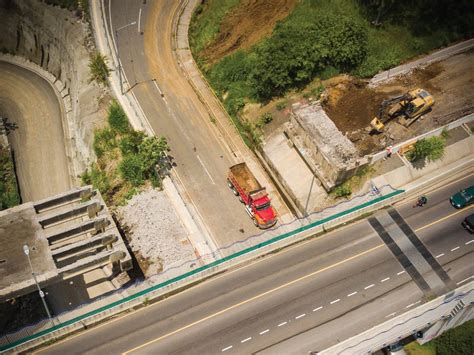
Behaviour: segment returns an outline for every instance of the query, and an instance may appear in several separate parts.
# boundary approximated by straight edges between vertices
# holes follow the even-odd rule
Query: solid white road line
[[[269,332],[269,329],[267,329],[263,331],[258,334],[262,335],[266,333]]]
[[[252,337],[248,337],[248,338],[241,340],[241,343],[244,343],[252,339]]]
[[[456,250],[460,248],[458,245],[457,247],[456,247],[452,249],[451,248],[451,252]]]
[[[313,312],[315,312],[323,308],[321,305],[320,307],[313,309]]]
[[[299,319],[305,316],[307,314],[300,314],[300,315],[295,317],[295,319]]]
[[[283,322],[279,324],[278,323],[278,327],[279,327],[283,326],[287,324],[286,320],[285,322]]]
[[[474,276],[471,276],[461,281],[456,283],[458,285],[468,281],[472,278],[474,278]]]
[[[227,347],[223,349],[222,348],[222,352],[224,352],[231,349],[233,346],[232,345]]]
[[[357,292],[356,290],[355,292],[353,292],[347,295],[347,297],[350,297],[358,293]]]
[[[439,258],[445,255],[446,254],[442,253],[438,255],[437,254],[436,258]]]
[[[366,290],[371,288],[375,286],[376,285],[372,284],[367,286],[364,288]]]
[[[214,184],[215,186],[215,183],[213,179],[203,162],[199,156],[198,154],[197,157],[197,158],[202,166],[206,173],[210,179],[213,185]]]
[[[340,301],[340,299],[337,299],[330,302],[331,305],[336,303]]]

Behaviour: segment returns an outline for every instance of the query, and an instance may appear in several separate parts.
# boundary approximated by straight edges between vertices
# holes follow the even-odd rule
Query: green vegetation
[[[189,33],[189,39],[192,50],[196,53],[202,50],[216,37],[219,32],[221,22],[226,13],[239,3],[239,0],[210,0],[205,3],[198,5],[193,15],[193,19],[191,22]]]
[[[432,137],[418,140],[414,145],[413,150],[410,150],[406,155],[408,160],[412,162],[428,160],[429,161],[433,161],[439,159],[443,156],[444,152],[445,144],[445,139],[441,136],[434,136]]]
[[[46,0],[45,2],[48,4],[61,7],[69,10],[78,12],[79,15],[81,15],[88,20],[90,20],[89,5],[89,0]]]
[[[165,158],[168,146],[165,138],[147,137],[143,132],[133,131],[129,125],[127,117],[118,103],[112,100],[108,110],[108,121],[110,126],[95,131],[93,148],[98,161],[82,174],[81,179],[84,184],[91,184],[100,191],[106,201],[113,204],[122,204],[141,190],[138,189],[148,182],[157,187],[161,187],[161,178],[157,172],[157,168],[161,170],[166,168],[167,162]]]
[[[332,192],[332,194],[336,197],[349,197],[352,193],[352,191],[351,187],[347,184],[345,183],[341,185],[336,187]]]
[[[404,347],[410,355],[437,355],[466,354],[472,354],[474,347],[474,320],[471,320],[459,326],[444,333],[439,337],[424,345],[420,345],[416,342],[413,342]]]
[[[103,55],[97,52],[96,52],[91,56],[89,64],[90,74],[89,81],[96,81],[100,85],[104,85],[104,86],[108,85],[108,78],[110,71],[108,67],[106,62],[107,58]]]
[[[8,149],[0,147],[0,210],[2,210],[10,208],[20,204],[20,200],[12,158]]]
[[[110,105],[108,111],[108,122],[111,128],[117,133],[122,134],[127,133],[130,128],[129,124],[128,119],[125,114],[120,105],[114,100]]]
[[[343,0],[302,0],[288,17],[277,24],[271,36],[261,41],[247,51],[239,50],[225,57],[210,67],[199,56],[200,51],[216,37],[225,13],[239,2],[235,0],[210,0],[198,8],[190,27],[190,42],[193,53],[211,85],[223,103],[246,142],[252,146],[252,133],[240,118],[240,112],[247,102],[267,102],[272,98],[284,95],[288,90],[303,88],[316,77],[324,80],[340,73],[348,73],[363,77],[369,77],[380,71],[397,65],[410,58],[459,39],[472,37],[474,33],[474,3],[467,0],[452,2],[436,0],[429,3],[424,2]],[[315,89],[309,95],[319,96],[319,90]]]

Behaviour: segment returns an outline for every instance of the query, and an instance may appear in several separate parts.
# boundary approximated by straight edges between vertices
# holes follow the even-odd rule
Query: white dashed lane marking
[[[367,286],[364,288],[366,290],[371,288],[375,286],[376,285],[372,284]]]
[[[279,327],[283,326],[287,324],[287,322],[283,322],[279,324],[278,323],[278,327]]]
[[[389,277],[386,278],[381,280],[380,282],[382,283],[387,281],[391,278]]]
[[[268,330],[270,329],[266,329],[266,330],[260,332],[259,334],[262,335],[270,331]]]
[[[315,312],[322,309],[324,307],[321,306],[319,307],[318,307],[314,309],[313,308],[313,312]]]
[[[468,245],[474,242],[474,240],[471,240],[467,242],[466,241],[465,245]]]
[[[244,343],[252,339],[252,337],[248,337],[248,338],[241,340],[241,343]]]
[[[402,272],[398,272],[397,275],[401,275],[406,272],[404,271],[400,271]]]
[[[396,313],[396,312],[392,312],[394,313],[391,313],[384,317],[387,318],[391,317],[397,314]]]
[[[460,248],[458,245],[457,247],[456,247],[452,249],[451,248],[451,252],[452,252]]]
[[[331,305],[336,303],[340,301],[340,299],[337,299],[330,302]]]
[[[350,297],[358,293],[357,292],[356,290],[355,292],[353,292],[347,295],[347,297]]]
[[[296,315],[295,319],[299,319],[305,316],[307,314],[301,314],[297,316]]]
[[[446,254],[442,253],[438,255],[437,254],[436,258],[439,258],[445,255]]]
[[[222,352],[224,352],[231,349],[233,346],[232,345],[225,348],[222,349]]]

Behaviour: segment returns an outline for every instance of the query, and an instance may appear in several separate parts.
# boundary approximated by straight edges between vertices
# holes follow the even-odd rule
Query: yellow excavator
[[[408,127],[418,119],[421,115],[430,111],[434,103],[434,98],[424,89],[417,88],[403,95],[383,101],[379,109],[378,114],[370,123],[373,132],[382,133],[386,123],[393,118],[401,116],[399,121],[403,126]]]

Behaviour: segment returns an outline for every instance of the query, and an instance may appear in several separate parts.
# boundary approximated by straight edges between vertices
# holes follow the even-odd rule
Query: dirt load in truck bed
[[[323,107],[328,115],[342,133],[347,135],[355,144],[361,155],[368,154],[383,149],[388,145],[400,142],[448,123],[474,111],[474,49],[464,53],[413,71],[386,83],[381,84],[374,88],[369,88],[364,81],[346,76],[341,76],[325,81],[326,90],[321,99]],[[408,128],[401,126],[395,119],[386,125],[385,134],[370,136],[366,130],[369,126],[370,122],[376,115],[383,100],[403,94],[418,87],[426,89],[436,99],[432,111],[423,116]]]
[[[231,173],[238,183],[242,189],[248,193],[257,190],[261,188],[259,183],[250,171],[245,163],[242,163],[235,165],[230,168]]]

